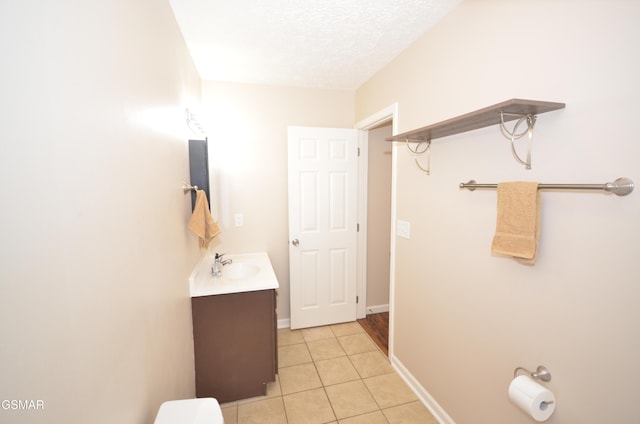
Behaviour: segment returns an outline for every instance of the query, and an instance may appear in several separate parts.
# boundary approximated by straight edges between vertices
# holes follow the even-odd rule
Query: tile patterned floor
[[[392,368],[387,358],[372,341],[357,322],[299,330],[282,329],[278,331],[279,374],[276,382],[269,385],[266,396],[228,403],[221,405],[226,424],[438,424],[435,419]]]

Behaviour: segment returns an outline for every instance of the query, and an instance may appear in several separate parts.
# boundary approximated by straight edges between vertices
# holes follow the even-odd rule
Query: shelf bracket
[[[414,139],[406,138],[405,140],[407,148],[410,152],[414,158],[415,162],[419,169],[426,173],[428,175],[430,175],[430,163],[431,139]],[[418,161],[418,157],[426,153],[426,167],[422,166]],[[410,142],[417,143],[417,144],[414,150],[409,144]],[[427,144],[424,148],[420,148],[423,144]]]
[[[533,138],[533,132],[537,116],[533,114],[517,114],[500,111],[500,128],[502,135],[510,141],[512,154],[517,161],[525,166],[527,170],[531,169],[531,150]],[[526,160],[522,160],[515,149],[515,141],[520,139],[525,136],[526,134],[528,139],[527,148],[527,153]],[[512,131],[508,130],[505,125],[505,121],[504,116],[506,115],[514,116],[518,117]],[[518,133],[518,127],[524,122],[526,122],[526,128],[522,131]]]

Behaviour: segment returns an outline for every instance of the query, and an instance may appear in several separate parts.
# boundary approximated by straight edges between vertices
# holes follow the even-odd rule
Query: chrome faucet
[[[217,277],[221,277],[222,273],[222,267],[225,265],[230,264],[232,263],[232,259],[222,260],[223,254],[216,253],[214,259],[214,263],[211,268],[211,272],[212,276]]]

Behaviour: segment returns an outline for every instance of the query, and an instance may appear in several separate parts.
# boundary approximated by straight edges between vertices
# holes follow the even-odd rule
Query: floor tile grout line
[[[388,422],[388,421],[382,409],[379,404],[375,399],[368,386],[364,383],[364,379],[357,370],[354,366],[358,375],[358,379],[345,382],[337,383],[330,385],[325,385],[320,376],[320,373],[317,367],[316,360],[314,360],[312,355],[312,361],[320,379],[325,396],[326,396],[335,418],[335,422],[339,422],[340,420],[352,418],[369,414],[378,411],[383,414],[384,419]],[[377,407],[376,411],[371,411],[364,413],[358,414],[351,416],[339,418],[336,412],[333,404],[326,389],[328,387],[335,386],[341,384],[349,383],[355,381],[360,381],[370,395]],[[345,350],[345,355],[352,365],[353,367],[353,363],[350,357],[351,355],[347,354]],[[309,349],[308,345],[306,349]],[[335,358],[329,358],[332,359],[337,359]],[[335,338],[337,339],[337,335]]]
[[[326,397],[331,408],[335,419],[336,420],[333,421],[338,422],[343,419],[351,418],[353,417],[349,417],[339,418],[334,406],[329,395],[327,391],[327,386],[323,384],[323,389]],[[354,380],[352,381],[356,381],[358,380]],[[340,383],[338,384],[342,384],[344,383]],[[360,414],[358,415],[362,415],[364,414]],[[356,414],[354,417],[357,416]]]
[[[330,386],[342,383],[337,383],[333,384],[325,385],[320,376],[320,373],[317,367],[317,362],[341,358],[342,357],[346,357],[354,368],[359,377],[359,379],[363,380],[367,378],[378,377],[376,376],[391,374],[395,373],[395,369],[388,372],[371,376],[365,377],[359,372],[355,366],[353,361],[352,356],[374,352],[377,352],[383,355],[386,361],[388,362],[388,360],[384,354],[378,347],[374,345],[377,348],[374,350],[349,354],[341,347],[344,353],[344,355],[328,358],[319,359],[315,359],[311,353],[311,349],[309,347],[309,343],[317,340],[312,340],[310,341],[306,341],[298,344],[304,343],[307,351],[311,360],[309,362],[305,362],[297,364],[293,364],[289,366],[279,368],[286,368],[308,364],[313,363],[317,374],[318,374],[320,381],[323,386]],[[327,340],[332,338],[319,339],[322,340]],[[370,340],[370,336],[366,335]],[[337,339],[337,337],[332,337]],[[301,392],[305,390],[301,390]]]
[[[365,378],[370,378],[375,376],[363,377],[354,364],[352,356],[376,351],[388,358],[381,350],[371,339],[370,335],[362,329],[356,333],[344,334],[339,337],[331,326],[328,327],[334,337],[326,337],[308,341],[303,337],[303,341],[296,343],[290,343],[283,346],[288,346],[305,343],[305,347],[312,361],[304,363],[291,365],[291,366],[302,365],[312,363],[320,381],[321,386],[333,413],[335,420],[330,422],[338,422],[339,420],[330,399],[326,388],[334,385],[346,383],[345,382],[326,385],[322,380],[320,373],[317,367],[317,362],[325,360],[335,359],[343,357],[347,358],[356,371],[358,379],[347,381],[348,382],[359,381],[363,384],[378,408],[377,410],[355,415],[352,417],[346,417],[342,419],[355,417],[379,411],[383,414],[384,419],[388,422],[387,418],[379,404],[375,399],[370,389],[364,382]],[[337,339],[344,354],[333,358],[315,359],[311,353],[308,343],[317,340],[322,340],[325,339]],[[364,333],[368,339],[373,343],[375,350],[348,354],[340,342],[339,338],[350,336],[359,335]],[[279,381],[280,394],[269,398],[267,396],[245,403],[250,403],[279,397],[284,411],[286,423],[290,422],[286,411],[284,397],[294,394],[317,389],[308,389],[286,394],[283,393],[281,381]],[[239,410],[240,404],[235,402],[235,408],[236,422],[239,422]],[[388,373],[378,374],[381,375],[392,374],[396,371],[392,371]],[[402,405],[400,404],[393,407]]]
[[[288,424],[289,422],[289,418],[287,412],[286,405],[284,400],[284,396],[282,393],[282,389],[281,392],[280,398],[282,403],[282,407],[284,412],[285,424]],[[238,424],[240,424],[239,422]]]
[[[320,376],[320,374],[317,368],[315,361],[313,361],[314,367],[322,385],[322,389],[329,404],[330,408],[331,408],[335,423],[339,421],[334,407],[332,403],[328,393],[326,389],[326,387]]]

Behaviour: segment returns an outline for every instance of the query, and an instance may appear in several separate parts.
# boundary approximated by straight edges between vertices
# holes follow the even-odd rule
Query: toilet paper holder
[[[519,367],[515,368],[514,373],[514,378],[518,376],[518,371],[524,371],[529,374],[532,378],[541,380],[547,382],[551,380],[551,374],[545,366],[539,365],[534,373],[523,367]]]

